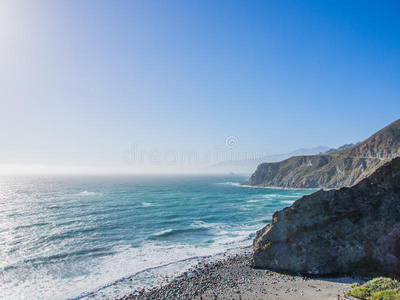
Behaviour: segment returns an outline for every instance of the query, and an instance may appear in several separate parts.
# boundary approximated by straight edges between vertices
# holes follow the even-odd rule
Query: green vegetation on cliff
[[[400,282],[394,279],[382,277],[378,277],[367,282],[360,286],[360,285],[356,284],[352,286],[352,290],[349,293],[349,295],[360,299],[369,300],[400,300]]]

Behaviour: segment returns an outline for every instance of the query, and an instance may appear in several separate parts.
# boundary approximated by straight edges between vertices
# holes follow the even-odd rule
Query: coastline
[[[239,183],[239,186],[253,188],[273,189],[280,190],[304,190],[309,191],[307,190],[313,191],[317,191],[322,189],[325,190],[329,190],[331,189],[319,188],[291,188],[287,187],[269,186],[253,185],[249,185],[244,183]]]
[[[204,260],[169,282],[167,277],[165,285],[148,289],[136,290],[129,294],[119,298],[121,300],[131,300],[194,299],[235,299],[239,300],[262,299],[338,299],[339,294],[343,298],[343,292],[349,292],[351,283],[357,280],[350,277],[324,278],[316,278],[304,279],[300,274],[295,276],[270,271],[263,269],[252,269],[251,264],[251,256],[252,246],[243,248],[234,255],[223,254],[211,262]]]

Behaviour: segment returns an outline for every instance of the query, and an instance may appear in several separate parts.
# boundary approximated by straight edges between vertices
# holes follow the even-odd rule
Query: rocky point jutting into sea
[[[275,213],[270,224],[258,231],[254,243],[253,256],[254,266],[280,271],[300,272],[318,274],[327,274],[357,271],[357,266],[374,263],[377,269],[389,273],[400,273],[400,158],[395,158],[379,168],[369,177],[350,188],[346,187],[336,190],[325,191],[321,190],[313,194],[300,198],[291,206]]]
[[[280,162],[260,164],[255,172],[244,185],[263,187],[302,188],[322,188],[326,189],[339,188],[345,186],[351,186],[359,182],[363,179],[369,176],[378,168],[394,157],[400,156],[400,119],[387,126],[356,146],[348,149],[327,154],[314,155],[308,156],[296,156]]]

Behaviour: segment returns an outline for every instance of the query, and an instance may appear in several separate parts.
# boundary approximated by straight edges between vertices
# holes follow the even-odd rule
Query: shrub
[[[394,279],[382,277],[378,277],[380,278],[375,278],[362,285],[364,287],[368,289],[372,292],[378,292],[386,290],[391,290],[395,289],[400,288],[400,282]]]
[[[362,299],[368,299],[370,297],[371,293],[367,288],[361,287],[356,287],[352,289],[349,294],[354,297]]]
[[[393,290],[383,290],[385,291],[380,291],[372,294],[371,300],[400,300],[400,293],[397,292],[399,291]]]
[[[400,282],[394,279],[382,277],[380,277],[371,280],[365,283],[361,286],[357,283],[351,285],[352,289],[349,293],[351,296],[362,299],[381,300],[400,300]]]

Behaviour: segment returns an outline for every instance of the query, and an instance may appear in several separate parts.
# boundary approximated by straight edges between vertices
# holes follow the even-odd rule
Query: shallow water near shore
[[[65,299],[115,297],[125,295],[130,290],[159,284],[164,276],[177,276],[202,257],[231,251],[251,244],[255,231],[263,227],[275,211],[289,205],[301,196],[314,192],[305,190],[285,190],[248,187],[237,185],[246,180],[247,176],[136,176],[21,176],[0,178],[0,240],[1,266],[0,299]]]

